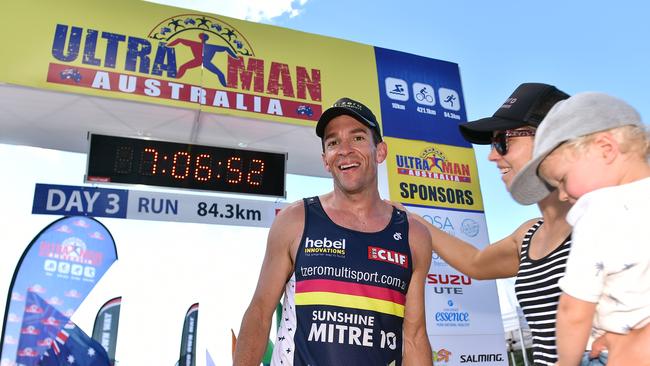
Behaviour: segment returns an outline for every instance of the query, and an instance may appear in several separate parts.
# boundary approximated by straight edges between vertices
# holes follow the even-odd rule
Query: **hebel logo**
[[[305,240],[305,248],[328,248],[341,249],[345,249],[345,244],[346,240],[344,239],[336,240],[332,241],[325,237],[321,240],[313,240],[308,237]]]
[[[404,268],[408,268],[408,257],[404,254],[394,251],[372,246],[368,246],[368,259],[380,261],[395,264],[400,266]]]
[[[346,250],[346,239],[331,240],[326,237],[319,239],[314,240],[307,237],[305,237],[304,251],[306,255],[315,254],[334,255],[341,256],[345,256]]]

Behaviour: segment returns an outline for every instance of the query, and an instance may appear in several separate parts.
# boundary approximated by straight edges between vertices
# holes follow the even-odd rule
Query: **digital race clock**
[[[237,193],[285,197],[286,154],[237,149],[141,139],[90,134],[90,145],[86,178],[87,182],[106,182],[147,185]]]

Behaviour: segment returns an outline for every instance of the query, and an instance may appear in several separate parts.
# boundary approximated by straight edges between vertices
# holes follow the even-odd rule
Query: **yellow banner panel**
[[[483,211],[483,204],[479,186],[478,172],[473,149],[425,142],[392,138],[385,138],[388,145],[388,156],[386,162],[390,199],[408,204],[430,207],[448,208],[472,211]]]
[[[97,1],[93,0],[63,0],[52,2],[26,0],[3,2],[0,8],[3,14],[13,14],[0,23],[0,32],[6,36],[0,66],[0,82],[52,90],[204,110],[209,112],[312,126],[325,108],[344,95],[362,101],[374,110],[379,110],[378,86],[374,50],[372,46],[204,13],[132,0]]]

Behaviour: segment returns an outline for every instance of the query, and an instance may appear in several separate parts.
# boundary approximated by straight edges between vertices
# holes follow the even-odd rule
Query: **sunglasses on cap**
[[[534,136],[537,130],[531,129],[522,129],[520,130],[513,130],[499,131],[492,137],[491,142],[492,147],[502,156],[507,154],[508,150],[508,138],[513,137],[517,137]]]

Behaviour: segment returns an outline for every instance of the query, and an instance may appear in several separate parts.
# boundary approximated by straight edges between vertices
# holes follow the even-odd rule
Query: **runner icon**
[[[444,101],[447,103],[449,103],[453,108],[454,103],[453,103],[456,98],[454,95],[451,94],[447,96]]]
[[[188,39],[178,38],[172,41],[168,46],[172,47],[178,44],[186,46],[190,48],[194,58],[180,66],[176,77],[181,79],[187,70],[198,67],[202,65],[208,70],[217,75],[220,82],[223,86],[226,86],[226,81],[225,76],[221,70],[211,62],[216,53],[227,52],[232,58],[238,58],[236,54],[229,47],[206,43],[210,36],[204,33],[200,33],[198,36],[201,41],[193,41]]]

